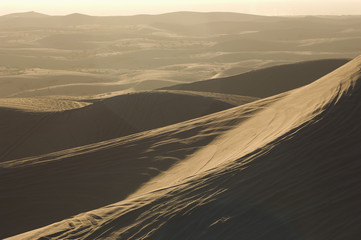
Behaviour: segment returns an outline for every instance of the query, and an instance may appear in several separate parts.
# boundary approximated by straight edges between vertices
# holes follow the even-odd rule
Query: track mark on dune
[[[215,155],[217,151],[217,146],[215,145],[211,145],[207,147],[207,153],[206,157],[207,157],[209,156],[209,160],[205,162],[203,166],[197,171],[196,171],[194,175],[197,174],[203,169],[211,162]]]

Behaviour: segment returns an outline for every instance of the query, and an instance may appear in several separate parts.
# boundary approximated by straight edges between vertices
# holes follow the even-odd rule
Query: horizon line
[[[198,13],[202,14],[221,13],[238,14],[255,16],[274,17],[297,17],[318,16],[333,16],[337,17],[337,16],[341,17],[346,16],[361,16],[361,14],[281,14],[277,15],[257,14],[240,12],[224,11],[198,11],[186,10],[174,11],[158,13],[138,13],[134,14],[112,15],[94,15],[83,13],[77,12],[73,12],[66,14],[48,14],[43,12],[31,10],[32,11],[16,12],[7,13],[0,15],[0,17],[5,17],[13,15],[28,14],[35,14],[44,15],[44,17],[64,17],[74,15],[81,15],[91,17],[123,17],[146,16],[156,16],[169,14],[182,13]]]

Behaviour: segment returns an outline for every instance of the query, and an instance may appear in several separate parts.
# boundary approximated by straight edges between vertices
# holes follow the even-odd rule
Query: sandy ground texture
[[[21,223],[30,228],[55,220],[55,214],[60,218],[67,214],[91,207],[96,209],[79,214],[56,223],[15,236],[9,239],[237,239],[241,236],[247,239],[359,239],[361,234],[358,224],[360,220],[361,183],[360,144],[361,56],[307,86],[199,118],[157,129],[63,151],[1,163],[1,189],[5,194],[1,194],[3,227],[10,232],[21,231]]]

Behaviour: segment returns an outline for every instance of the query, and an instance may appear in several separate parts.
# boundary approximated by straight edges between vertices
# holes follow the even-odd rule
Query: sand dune
[[[199,117],[256,100],[256,98],[206,93],[201,94],[189,92],[173,91],[156,91],[152,92],[143,92],[121,95],[100,100],[92,104],[66,100],[60,100],[48,98],[8,99],[0,99],[1,123],[1,145],[0,160],[2,161],[48,153],[119,137],[176,123]],[[69,110],[76,107],[77,109]]]
[[[165,89],[190,90],[194,91],[217,92],[221,93],[245,95],[247,92],[247,96],[262,97],[267,97],[306,85],[334,70],[349,61],[345,59],[329,59],[325,60],[320,60],[301,62],[293,64],[288,64],[256,70],[239,75],[223,78],[213,79],[186,84],[182,84],[164,88]]]
[[[108,239],[112,238],[131,239],[233,239],[244,236],[248,239],[357,239],[361,234],[357,224],[360,220],[359,204],[361,197],[359,190],[361,182],[359,157],[360,111],[361,56],[311,84],[292,91],[190,121],[147,132],[105,142],[42,156],[1,163],[2,189],[6,189],[6,181],[12,181],[18,184],[16,194],[25,194],[28,203],[46,199],[44,207],[33,208],[32,220],[47,211],[41,210],[56,202],[56,196],[65,188],[96,193],[106,176],[118,178],[113,183],[121,184],[120,179],[125,172],[131,175],[145,173],[147,180],[137,182],[147,183],[129,190],[122,198],[120,187],[109,191],[121,199],[132,192],[132,195],[121,201],[12,238],[21,239],[49,238],[54,239]],[[143,153],[133,149],[131,156],[123,152],[128,149],[141,147]],[[2,201],[8,204],[14,202],[6,198],[14,195],[2,195]],[[89,196],[80,201],[80,208],[89,203]],[[45,197],[29,193],[45,193],[40,187],[50,191]],[[23,175],[30,176],[31,182],[24,183]],[[97,168],[98,177],[87,172]],[[18,208],[15,213],[8,209],[7,216],[20,213]],[[65,204],[67,197],[60,194],[65,201],[57,200]],[[83,182],[82,188],[73,187]],[[58,213],[60,208],[49,208]],[[50,179],[47,185],[42,179]],[[156,174],[148,173],[156,169]],[[24,217],[15,221],[25,221]]]
[[[315,16],[285,17],[261,16],[233,13],[209,13],[181,12],[153,15],[98,17],[76,13],[65,16],[51,16],[34,12],[0,15],[0,238],[21,239],[285,239],[360,239],[361,166],[360,162],[361,108],[361,57],[348,61],[360,54],[361,16]],[[172,85],[169,89],[139,92],[134,91],[160,89]]]

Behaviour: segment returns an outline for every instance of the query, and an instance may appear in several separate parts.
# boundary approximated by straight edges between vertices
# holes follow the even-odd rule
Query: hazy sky
[[[200,11],[204,12],[215,11],[226,11],[266,15],[313,15],[317,14],[328,15],[338,15],[361,14],[361,0],[0,0],[0,15],[17,12],[35,11],[53,15],[62,15],[76,12],[93,15],[129,15],[146,13],[147,14],[153,14],[177,11]]]

